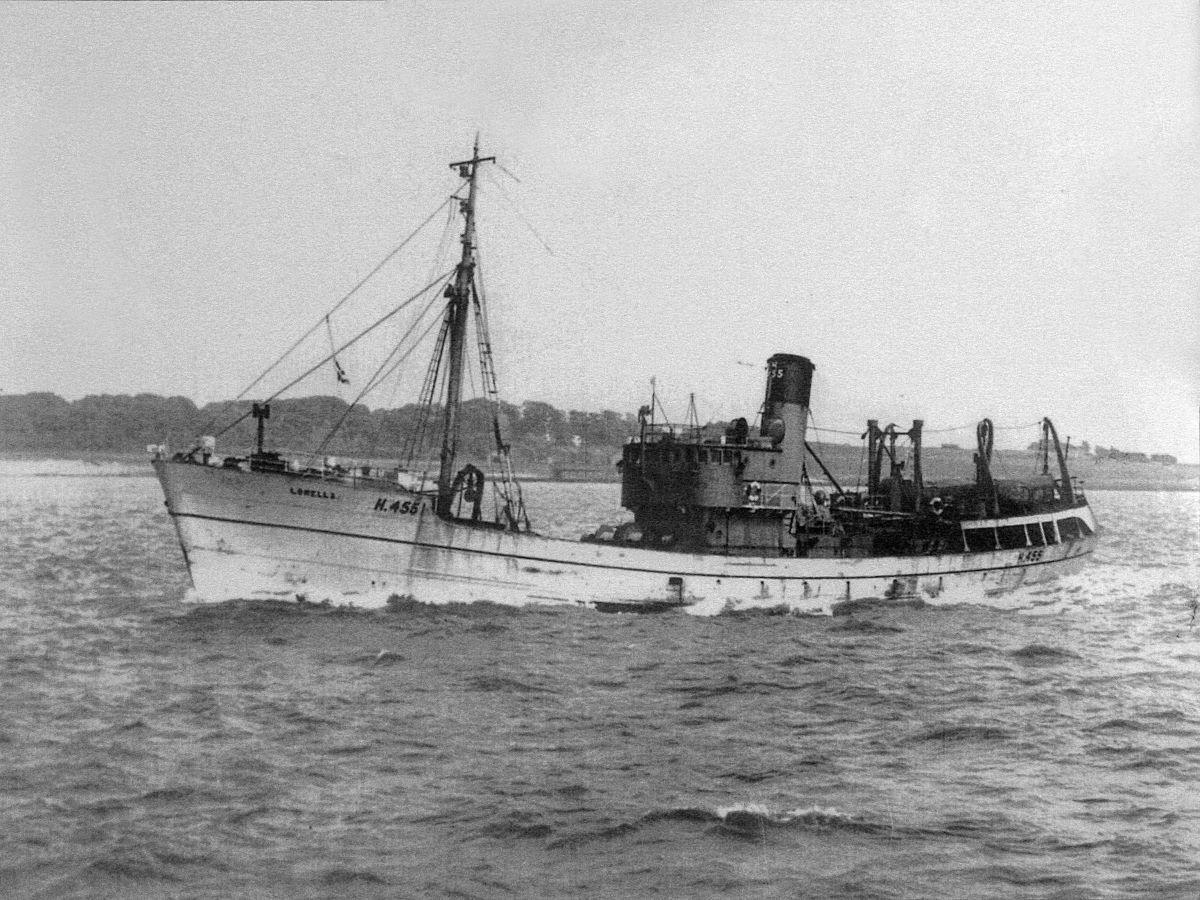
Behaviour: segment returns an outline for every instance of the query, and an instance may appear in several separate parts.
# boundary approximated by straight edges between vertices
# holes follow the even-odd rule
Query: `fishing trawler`
[[[155,446],[153,463],[180,541],[197,600],[270,599],[382,607],[401,599],[426,602],[569,603],[613,611],[690,607],[710,611],[767,605],[810,614],[832,614],[865,603],[987,603],[1007,606],[1013,590],[1075,571],[1094,553],[1098,527],[1085,497],[1071,479],[1065,452],[1049,419],[1041,422],[1041,472],[1021,480],[993,476],[993,425],[988,419],[978,424],[974,480],[959,484],[927,484],[922,471],[922,421],[905,429],[868,420],[864,434],[868,476],[865,486],[845,489],[806,439],[814,364],[804,356],[780,352],[767,360],[765,393],[754,424],[743,417],[720,429],[672,426],[656,419],[654,403],[639,412],[639,429],[624,445],[620,463],[622,504],[634,518],[574,540],[542,536],[532,526],[504,437],[477,253],[475,214],[479,171],[495,157],[480,157],[477,139],[471,158],[450,164],[462,182],[452,197],[462,218],[461,255],[452,269],[400,305],[432,294],[440,327],[421,393],[423,408],[440,408],[440,446],[436,477],[410,468],[348,465],[326,458],[308,465],[265,447],[265,430],[273,395],[242,413],[257,420],[257,447],[247,455],[217,455],[215,434],[182,453]],[[492,409],[493,472],[459,460],[464,370],[471,342]],[[336,355],[354,340],[326,355],[343,377]],[[810,479],[809,461],[825,478]]]

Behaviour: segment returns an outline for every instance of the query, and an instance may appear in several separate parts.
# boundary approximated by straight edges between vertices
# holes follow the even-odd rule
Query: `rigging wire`
[[[396,370],[432,331],[434,326],[440,324],[441,318],[435,318],[431,322],[417,339],[413,347],[401,357],[381,376],[376,384],[381,383],[391,377]],[[422,313],[420,318],[422,318],[434,304],[432,303]]]
[[[456,211],[453,204],[448,207],[446,219],[436,252],[431,263],[427,278],[432,279],[445,262],[445,258],[453,235],[453,227],[456,216]],[[387,401],[387,407],[394,408],[400,387],[400,379],[396,379]],[[450,200],[458,200],[457,194],[451,195]]]
[[[441,364],[445,346],[451,323],[451,307],[448,303],[444,308],[440,329],[417,402],[418,417],[415,425],[409,429],[402,456],[404,469],[410,469],[416,454],[424,450],[426,434],[431,423],[432,409],[435,397],[441,396],[445,380]]]
[[[993,430],[1002,431],[1013,431],[1033,428],[1042,424],[1040,419],[1032,423],[1019,425],[1001,426],[992,425]],[[953,428],[931,429],[924,430],[926,434],[931,434],[946,433],[951,431],[968,430],[976,426],[968,425]]]
[[[479,393],[476,389],[474,379],[474,366],[467,365],[465,360],[463,368],[466,370],[468,389],[470,399],[474,400],[479,398]],[[464,345],[469,346],[468,339],[469,335],[468,331],[464,328]],[[470,319],[468,319],[467,328],[469,329],[471,324]],[[476,340],[478,343],[478,336]]]
[[[454,273],[457,266],[437,278],[408,298],[335,350],[335,353],[343,351],[356,343],[363,337],[424,295],[432,288],[441,287]],[[330,361],[335,355],[331,353],[262,402],[269,403]],[[253,407],[220,430],[213,437],[218,437],[249,417],[252,413]]]
[[[974,424],[936,429],[923,429],[923,434],[940,434],[959,431],[968,431],[976,428]],[[814,422],[811,426],[813,430],[825,433],[861,437],[864,432],[818,427]],[[1009,426],[993,426],[996,431],[1013,431],[1032,428],[1040,426],[1041,420],[1033,423]]]
[[[269,374],[277,367],[302,343],[325,323],[331,315],[339,309],[398,253],[413,240],[420,231],[442,211],[455,197],[449,196],[402,241],[385,256],[330,309],[280,356],[235,397],[235,401],[242,399]]]
[[[445,224],[430,268],[429,277],[432,277],[442,264],[451,242],[453,234],[453,228],[456,217],[456,211],[453,206],[449,207]],[[449,200],[458,200],[457,195],[452,195]]]
[[[477,294],[481,300],[480,307],[481,318],[490,346],[491,342],[491,332],[489,310],[491,302],[484,283],[482,258],[479,248],[475,247],[475,278],[477,282]]]
[[[472,296],[475,313],[475,328],[480,367],[481,384],[491,404],[493,435],[500,477],[496,478],[496,470],[492,466],[492,496],[496,521],[500,521],[501,499],[508,527],[515,531],[520,530],[522,521],[527,532],[531,527],[524,503],[521,486],[513,470],[509,444],[504,441],[501,426],[501,404],[488,324],[486,297],[480,268],[476,257],[477,266],[472,281]]]
[[[524,215],[501,183],[490,174],[490,170],[485,169],[484,174],[499,191],[508,206],[548,253],[553,257],[554,251]]]
[[[862,432],[819,427],[814,423],[810,425],[812,430],[823,433],[844,435],[857,437],[861,438]],[[810,421],[811,419],[811,409],[810,411]]]
[[[521,179],[518,177],[504,166],[497,160],[493,160],[494,165],[510,178],[517,183],[522,183]]]
[[[416,318],[404,335],[372,375],[365,386],[353,400],[316,449],[313,455],[320,456],[359,402],[372,390],[389,377],[395,369],[412,354],[440,319],[435,318],[409,349],[393,362],[405,340],[413,333],[429,311],[434,307],[441,298],[436,294]]]

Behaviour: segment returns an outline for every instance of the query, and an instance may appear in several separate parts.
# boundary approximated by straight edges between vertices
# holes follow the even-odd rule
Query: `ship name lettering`
[[[336,499],[336,494],[332,492],[315,490],[302,488],[291,487],[289,489],[291,494],[316,498],[321,499]]]
[[[385,497],[381,497],[376,500],[373,509],[375,511],[384,511],[402,514],[417,514],[424,506],[423,502],[419,501],[410,501],[390,500]]]
[[[1035,550],[1027,550],[1020,553],[1018,557],[1018,563],[1024,563],[1041,561],[1044,551],[1043,549],[1037,549]]]

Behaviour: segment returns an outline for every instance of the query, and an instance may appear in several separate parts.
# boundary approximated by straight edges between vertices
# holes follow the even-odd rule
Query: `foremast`
[[[462,251],[453,282],[447,286],[446,295],[449,299],[447,310],[448,361],[446,399],[438,481],[437,513],[444,517],[451,516],[454,493],[455,467],[458,444],[466,336],[476,264],[475,245],[475,207],[479,165],[496,160],[494,156],[479,157],[479,139],[477,134],[471,159],[449,164],[468,182],[467,197],[460,201],[465,223],[461,239]]]

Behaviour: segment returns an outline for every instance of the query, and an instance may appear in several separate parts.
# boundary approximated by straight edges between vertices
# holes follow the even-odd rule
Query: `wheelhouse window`
[[[1013,549],[1024,548],[1028,545],[1024,525],[1010,525],[997,528],[999,542],[1001,549]]]
[[[1072,540],[1084,536],[1090,535],[1094,532],[1080,517],[1068,517],[1058,520],[1058,529],[1062,540]]]
[[[1029,541],[1029,545],[1037,547],[1043,546],[1045,542],[1040,522],[1026,523],[1026,530]]]
[[[967,546],[970,552],[983,552],[996,550],[995,530],[989,526],[988,528],[978,528],[964,530]]]

